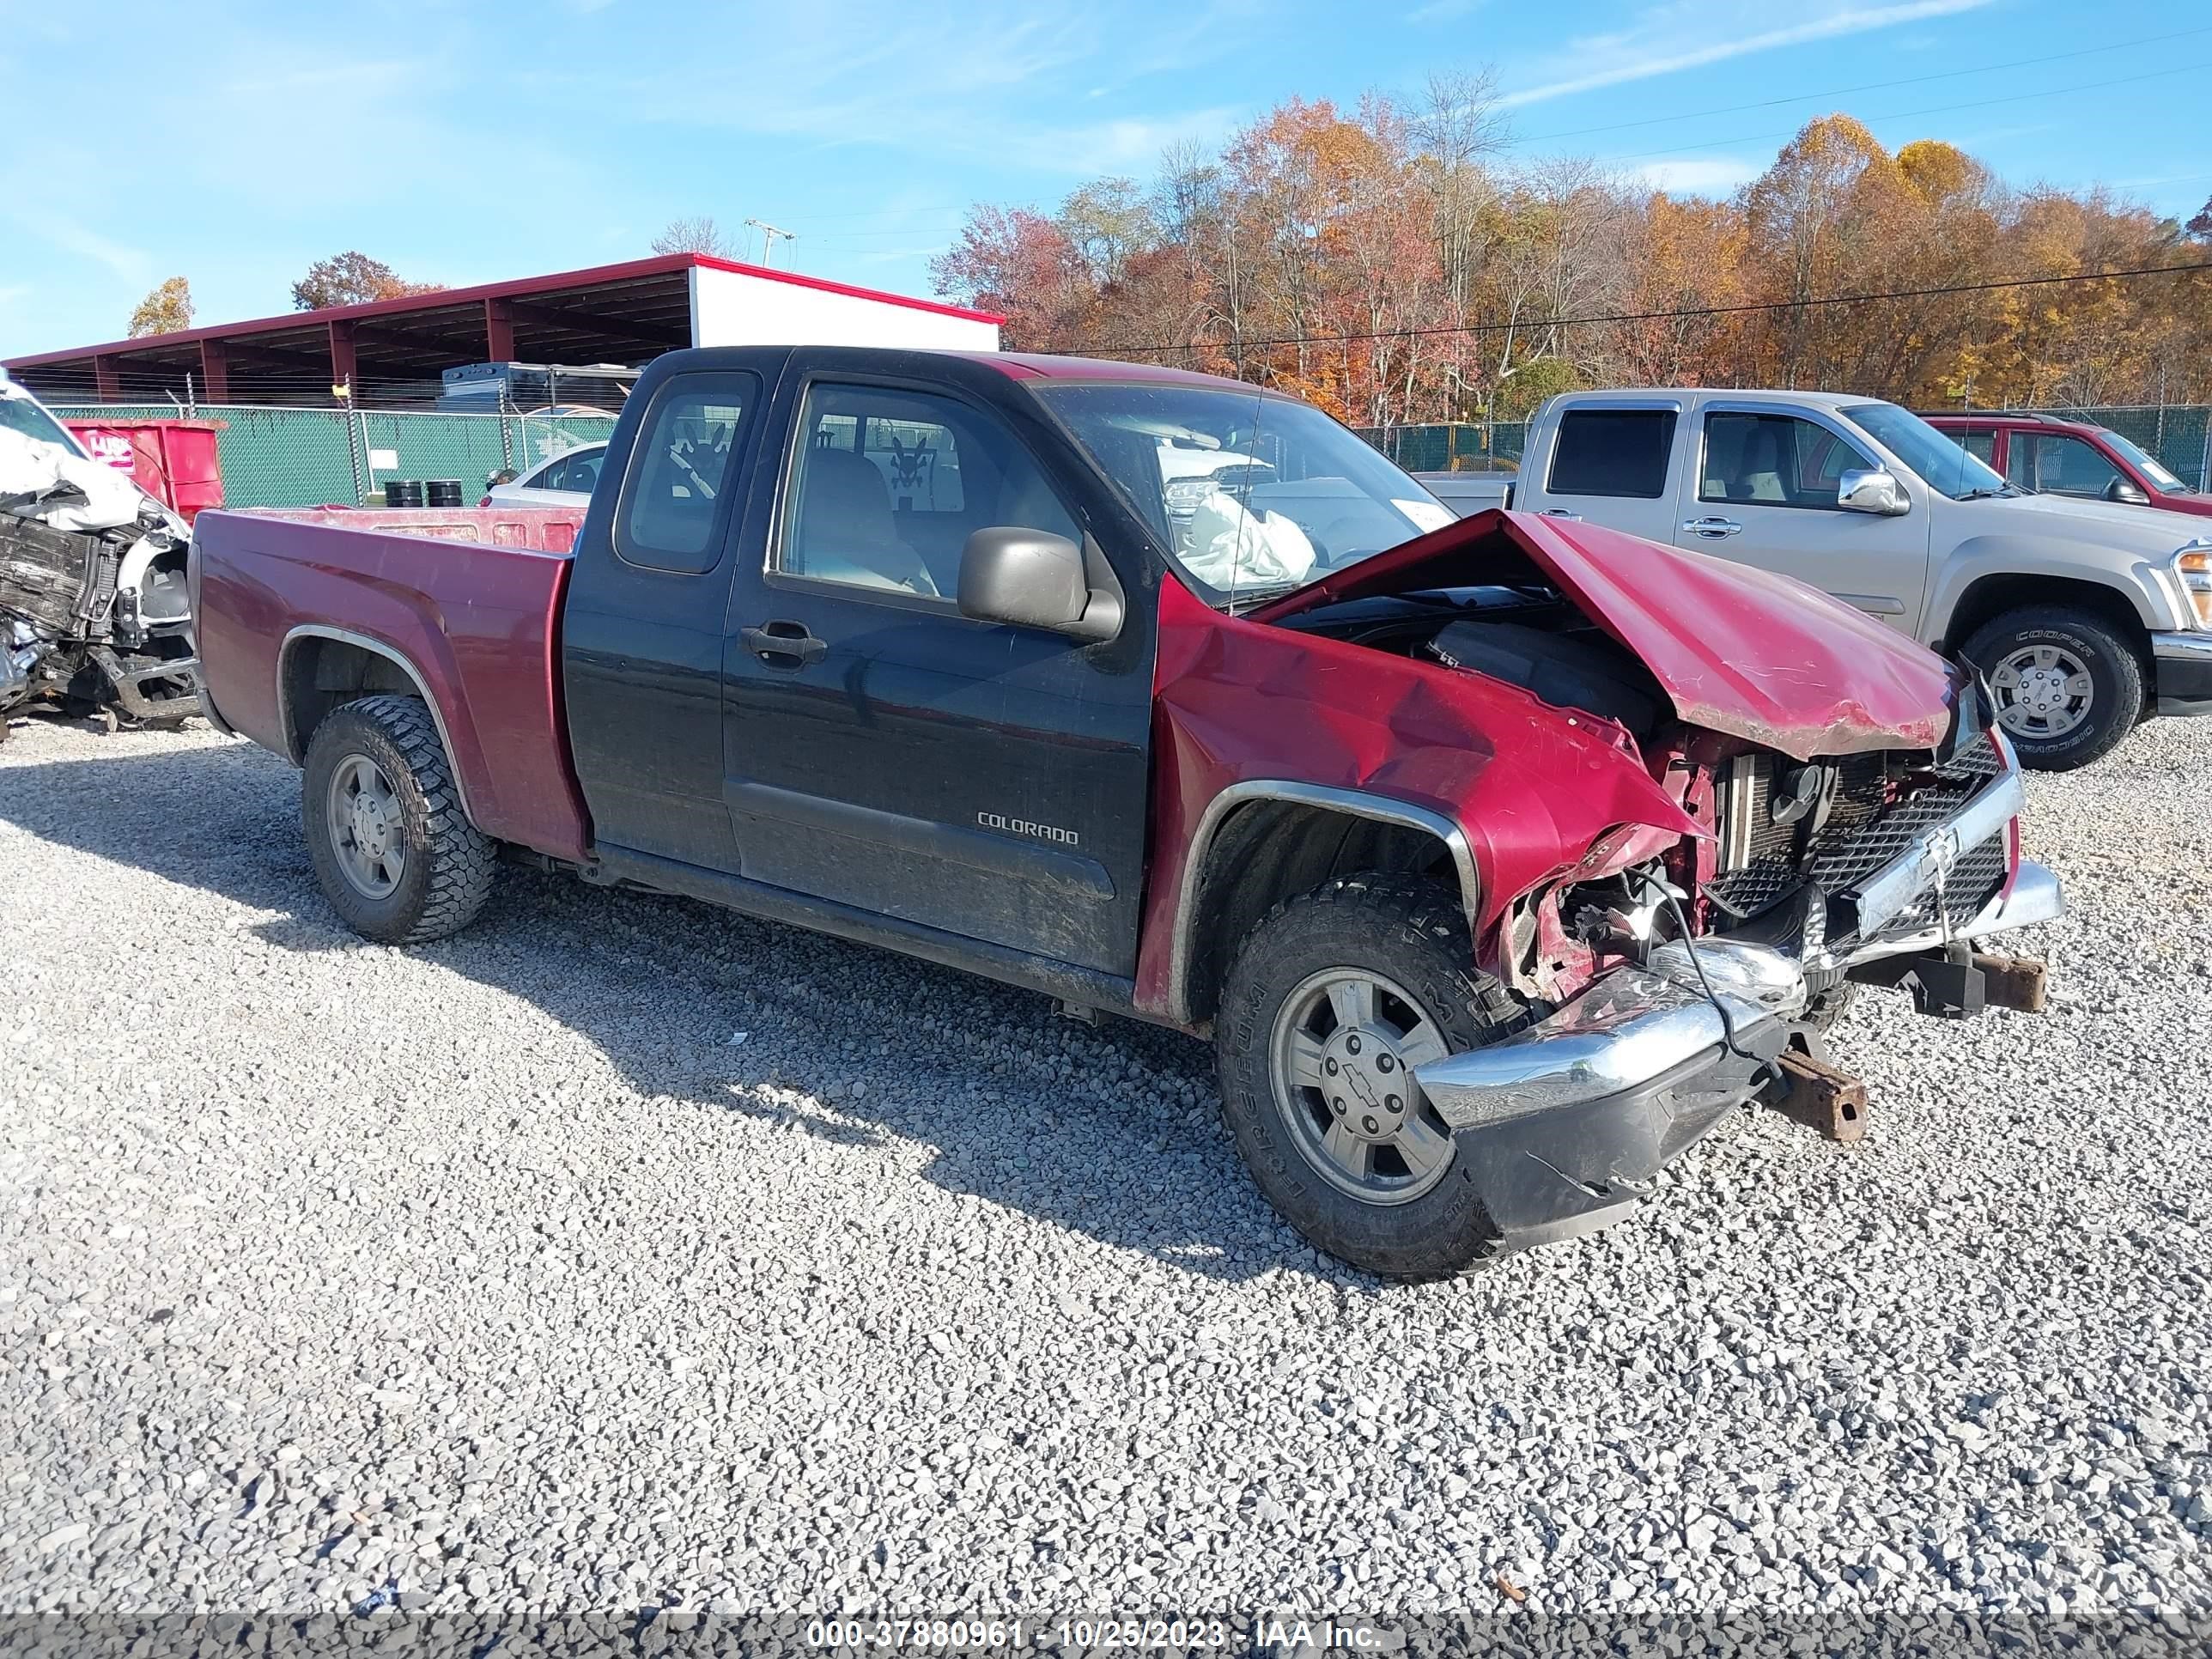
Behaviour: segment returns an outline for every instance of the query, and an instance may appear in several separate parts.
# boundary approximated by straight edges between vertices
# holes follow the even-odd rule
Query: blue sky
[[[189,276],[205,324],[284,311],[289,283],[316,257],[359,246],[412,277],[457,285],[635,258],[671,217],[708,213],[733,232],[756,216],[799,233],[776,259],[812,274],[916,293],[970,201],[1054,202],[1085,175],[1146,172],[1170,140],[1218,140],[1288,94],[1351,100],[1369,87],[1412,93],[1432,70],[1495,66],[1522,155],[1587,155],[1679,191],[1723,194],[1759,170],[1802,121],[1839,107],[1861,116],[1887,145],[1931,136],[1960,143],[2015,183],[2102,184],[2182,217],[2212,194],[2204,117],[2212,76],[2212,14],[2194,0],[1610,0],[1536,7],[1515,0],[1417,0],[1335,5],[1291,0],[1184,0],[1066,7],[985,3],[752,6],[585,0],[536,3],[178,4],[0,0],[0,75],[9,111],[0,154],[0,356],[116,338],[139,296],[167,275]]]

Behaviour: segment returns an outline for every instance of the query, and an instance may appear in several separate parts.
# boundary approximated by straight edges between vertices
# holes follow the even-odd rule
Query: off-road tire
[[[2093,763],[2114,749],[2142,719],[2145,706],[2144,672],[2134,646],[2112,623],[2090,612],[2063,605],[2033,605],[2006,613],[1987,623],[1966,641],[1961,653],[1986,676],[1992,674],[2007,656],[2027,647],[2048,643],[2078,655],[2089,677],[2093,693],[2090,708],[2078,726],[2057,738],[2042,738],[2006,731],[2023,767],[2040,770],[2070,770]]]
[[[1841,981],[1813,996],[1800,1018],[1816,1033],[1824,1036],[1832,1030],[1853,1003],[1858,987],[1851,981]]]
[[[1413,994],[1455,1053],[1492,1042],[1527,1024],[1528,1012],[1499,983],[1474,968],[1468,926],[1456,894],[1431,880],[1370,872],[1337,878],[1276,905],[1243,939],[1224,988],[1216,1021],[1216,1049],[1224,1117],[1255,1182],[1284,1218],[1317,1249],[1380,1277],[1400,1280],[1428,1279],[1466,1272],[1494,1253],[1499,1232],[1477,1195],[1464,1157],[1455,1157],[1436,1185],[1415,1199],[1388,1206],[1364,1202],[1330,1185],[1302,1155],[1276,1100],[1269,1060],[1274,1020],[1284,1002],[1309,975],[1332,967],[1353,967],[1382,974]]]
[[[471,823],[462,810],[450,763],[431,715],[420,698],[387,694],[366,697],[335,708],[316,728],[306,757],[302,798],[303,830],[319,881],[330,903],[349,928],[372,940],[395,945],[417,944],[450,936],[475,919],[487,898],[495,870],[497,844]],[[406,859],[398,885],[383,898],[371,898],[356,889],[339,869],[326,807],[331,775],[343,760],[363,756],[383,771],[400,804]]]

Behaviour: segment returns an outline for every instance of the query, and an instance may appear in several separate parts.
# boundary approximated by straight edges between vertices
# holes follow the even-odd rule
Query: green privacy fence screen
[[[224,422],[217,440],[227,506],[378,505],[386,481],[458,480],[465,502],[475,504],[492,472],[512,466],[519,473],[572,447],[605,440],[614,425],[611,417],[452,414],[200,404],[185,410],[165,403],[158,405],[57,404],[52,411],[64,421],[131,421],[189,416]]]
[[[579,444],[604,441],[612,430],[611,417],[458,414],[198,404],[187,410],[163,404],[57,404],[52,412],[64,420],[144,420],[189,416],[226,422],[218,441],[227,504],[240,507],[379,503],[386,481],[458,480],[472,504],[494,471],[510,467],[520,472]],[[1363,429],[1360,434],[1412,472],[1516,467],[1523,453],[1528,422],[1426,424]],[[2047,410],[2051,414],[2111,428],[2135,441],[2195,489],[2212,486],[2212,407],[2145,406]]]
[[[1450,471],[1516,466],[1523,452],[1528,423],[1499,422],[1488,429],[1480,422],[1443,423],[1363,429],[1359,434],[1410,471]],[[2203,406],[2117,406],[2081,409],[2050,409],[2039,412],[2106,428],[2121,434],[2157,458],[2185,483],[2200,490],[2212,485],[2211,409]]]

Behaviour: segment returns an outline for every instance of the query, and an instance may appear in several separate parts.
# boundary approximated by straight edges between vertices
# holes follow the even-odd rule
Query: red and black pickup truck
[[[1905,988],[1929,1014],[2038,1004],[2039,966],[1977,952],[1976,939],[2057,915],[2057,883],[2018,853],[2019,776],[1972,676],[1794,580],[1559,518],[1490,513],[1457,522],[1415,482],[1319,410],[1248,384],[1079,359],[819,348],[678,351],[655,361],[628,403],[573,551],[558,555],[267,517],[203,514],[190,566],[208,716],[304,767],[303,828],[329,902],[362,934],[401,945],[453,933],[477,913],[502,855],[872,942],[1215,1040],[1225,1115],[1258,1185],[1316,1245],[1384,1275],[1425,1277],[1625,1215],[1656,1169],[1739,1104],[1784,1103],[1848,1135],[1862,1095],[1820,1056],[1820,1035],[1853,981]]]

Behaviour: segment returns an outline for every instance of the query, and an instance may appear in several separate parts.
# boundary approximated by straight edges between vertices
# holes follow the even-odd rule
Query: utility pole
[[[764,266],[772,264],[772,252],[775,241],[779,238],[787,240],[795,240],[797,234],[781,228],[757,218],[749,218],[744,222],[746,225],[760,231],[762,235],[762,249],[761,262]]]

